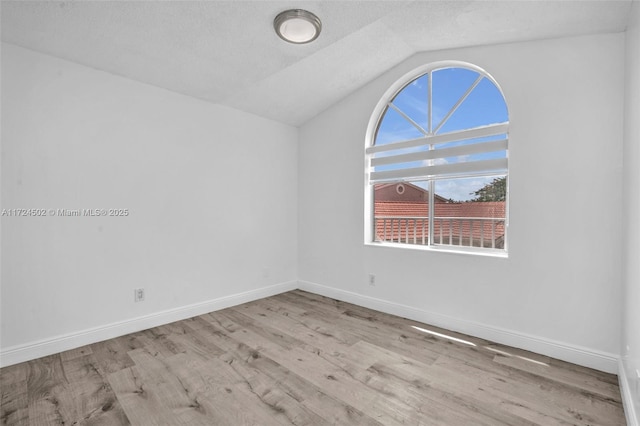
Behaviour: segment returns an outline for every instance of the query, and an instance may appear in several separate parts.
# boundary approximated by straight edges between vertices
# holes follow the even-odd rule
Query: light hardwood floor
[[[546,425],[625,425],[616,376],[542,356],[300,291],[295,291],[1,369],[1,423],[9,425],[230,425]],[[424,329],[461,340],[452,340],[420,330]]]

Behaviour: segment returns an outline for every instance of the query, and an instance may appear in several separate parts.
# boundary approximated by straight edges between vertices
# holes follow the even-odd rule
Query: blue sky
[[[508,121],[507,107],[499,90],[488,78],[483,78],[464,101],[439,130],[437,134]],[[480,75],[475,71],[459,68],[445,68],[433,72],[432,121],[432,130],[436,129],[451,109],[472,85]],[[428,130],[428,76],[424,75],[411,82],[395,97],[392,103],[425,130]],[[422,137],[423,133],[395,110],[389,107],[380,124],[376,138],[376,145]],[[491,181],[494,177],[438,181],[436,192],[443,197],[461,201],[473,198],[470,194]],[[473,159],[485,159],[503,157],[507,153],[503,152],[481,154],[464,158],[447,158],[439,161],[443,163],[451,163]],[[490,137],[438,145],[440,148],[499,139],[504,136]],[[379,166],[375,170],[389,170],[397,166]],[[402,150],[402,153],[423,150],[424,148]],[[393,150],[393,155],[401,152]],[[414,165],[405,163],[403,167]]]

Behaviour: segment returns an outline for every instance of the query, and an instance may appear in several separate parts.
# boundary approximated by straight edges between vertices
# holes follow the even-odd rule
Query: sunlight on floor
[[[536,364],[544,366],[549,367],[549,364],[539,361],[535,360],[525,357],[517,355],[513,355],[507,352],[493,348],[486,346],[485,345],[485,349],[502,355],[508,357],[513,357],[517,358]]]
[[[457,338],[443,334],[432,331],[422,328],[416,326],[412,326],[412,328],[425,333],[440,337],[451,340],[456,342],[461,343],[472,346],[476,346],[474,343]]]
[[[513,357],[539,365],[549,367],[549,364],[529,358],[518,355],[514,355],[508,352],[487,346],[484,347],[484,348],[495,353],[502,355],[506,357]],[[436,332],[419,327],[415,326],[411,326],[413,329],[432,335],[443,338],[460,343],[472,346],[478,346],[471,342],[461,339]]]

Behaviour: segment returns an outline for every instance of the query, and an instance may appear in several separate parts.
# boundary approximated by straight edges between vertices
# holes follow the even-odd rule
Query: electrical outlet
[[[141,302],[145,300],[145,290],[142,288],[137,288],[139,289],[134,289],[134,302]]]
[[[375,274],[369,274],[369,284],[370,286],[374,286],[376,285],[375,282],[376,277]]]

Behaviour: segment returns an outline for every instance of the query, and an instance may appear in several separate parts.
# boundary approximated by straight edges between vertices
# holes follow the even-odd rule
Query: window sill
[[[500,249],[483,249],[470,247],[450,246],[433,246],[393,243],[365,242],[365,246],[373,247],[386,248],[415,250],[428,252],[447,253],[467,255],[481,256],[497,258],[508,258],[508,252]]]

